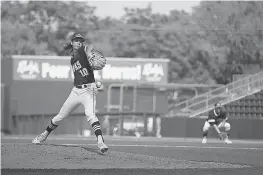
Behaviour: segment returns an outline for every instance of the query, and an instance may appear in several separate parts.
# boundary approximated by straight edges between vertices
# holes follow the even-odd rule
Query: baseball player
[[[207,138],[208,132],[211,127],[214,127],[218,134],[220,138],[220,139],[224,139],[224,142],[231,145],[232,141],[230,141],[228,137],[229,137],[230,125],[227,121],[226,113],[222,110],[222,106],[219,102],[214,105],[214,109],[209,112],[208,114],[208,118],[205,122],[203,128],[203,137],[202,142],[203,144],[207,143]],[[221,128],[224,127],[225,129],[225,133],[221,133],[219,129]],[[223,120],[220,122],[218,121]]]
[[[84,46],[83,43],[85,40],[83,36],[79,33],[74,33],[71,38],[71,42],[66,44],[64,47],[64,51],[70,53],[71,57],[70,61],[74,76],[74,86],[72,89],[70,94],[64,103],[58,114],[51,120],[45,131],[35,138],[33,139],[32,143],[37,144],[44,142],[52,131],[57,128],[61,121],[68,116],[80,105],[83,105],[85,109],[85,115],[89,123],[92,127],[95,134],[97,138],[98,147],[102,153],[107,152],[108,148],[104,142],[101,129],[101,125],[95,113],[96,97],[98,87],[96,85],[93,70],[101,70],[105,66],[106,62],[106,58],[91,44],[87,46]]]

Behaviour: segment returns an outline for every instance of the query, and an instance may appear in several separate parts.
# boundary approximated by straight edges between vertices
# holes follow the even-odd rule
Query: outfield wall
[[[5,83],[5,87],[1,87],[2,92],[1,106],[2,110],[1,117],[1,123],[2,129],[16,128],[16,133],[25,134],[36,134],[45,127],[51,116],[45,118],[40,116],[56,114],[67,97],[72,87],[72,74],[70,74],[68,64],[69,58],[64,58],[60,60],[52,59],[37,59],[36,56],[16,57],[16,61],[12,59],[1,60],[1,83]],[[128,81],[136,83],[136,79],[146,82],[156,81],[158,83],[167,83],[167,61],[158,63],[158,61],[154,63],[149,64],[149,60],[137,64],[129,59],[127,61],[128,67],[112,58],[112,62],[108,68],[109,72],[115,72],[109,76],[101,72],[97,74],[97,78],[103,82],[103,78],[108,79],[104,81],[106,84],[114,81],[119,78],[119,81]],[[172,118],[162,118],[162,127],[161,134],[165,137],[201,137],[204,120],[200,119]],[[255,119],[229,119],[232,126],[231,132],[232,138],[249,139],[263,139],[263,120]],[[153,89],[139,89],[136,102],[136,112],[152,112],[154,107],[160,113],[167,111],[168,103],[165,92],[157,91],[156,96],[157,101],[155,107],[152,102]],[[70,117],[65,124],[65,127],[60,127],[54,134],[76,134],[79,132],[78,127],[82,126],[86,126],[82,115],[77,120],[73,117]],[[107,94],[107,88],[99,92],[98,99],[97,112],[105,112],[106,108]],[[124,94],[124,110],[131,111],[134,109],[131,105],[132,90],[127,88]],[[119,89],[112,91],[113,95],[112,103],[118,110],[119,96]],[[123,68],[132,70],[141,74],[133,77],[125,76],[121,76],[125,71]],[[83,106],[75,110],[75,114],[83,113]],[[22,117],[18,120],[14,120],[14,116]],[[211,136],[216,136],[214,132],[210,132]],[[157,74],[153,73],[159,70]],[[57,75],[55,72],[59,72]]]
[[[58,113],[61,107],[67,98],[73,86],[74,75],[72,73],[70,63],[70,57],[45,56],[15,55],[10,58],[3,58],[1,61],[1,82],[6,86],[1,88],[5,98],[1,99],[3,112],[2,114],[2,129],[8,130],[14,128],[14,116],[19,117],[25,117],[21,121],[26,121],[35,116],[53,116]],[[135,86],[137,83],[150,84],[166,84],[168,81],[168,64],[169,60],[165,59],[151,59],[129,58],[108,58],[106,67],[100,71],[95,71],[95,77],[97,81],[101,81],[103,85],[103,89],[99,91],[97,98],[96,113],[106,113],[109,106],[110,113],[119,111],[121,107],[120,96],[120,88],[113,88],[111,91],[111,100],[108,105],[107,101],[108,95],[108,87],[113,83],[128,83]],[[167,113],[168,109],[168,101],[166,92],[152,87],[146,88],[136,88],[136,98],[133,87],[123,89],[123,112],[150,112]],[[84,115],[84,108],[81,106],[72,113],[76,115],[80,114]],[[34,120],[34,122],[41,122],[41,120]],[[25,128],[32,126],[25,124]]]
[[[201,138],[203,133],[202,134],[202,129],[205,119],[201,119],[193,118],[192,119],[186,118],[161,118],[161,135],[164,137]],[[263,139],[263,120],[253,119],[230,119],[231,128],[230,132],[231,138],[236,139]],[[45,117],[39,116],[21,116],[14,121],[13,134],[25,134],[34,135],[39,133],[43,131],[50,120],[52,116]],[[65,134],[82,135],[84,130],[92,130],[89,125],[86,119],[83,115],[78,115],[74,116],[71,116],[64,120],[56,130],[51,134]],[[116,117],[115,119],[110,120],[110,125],[111,135],[114,127],[118,121]],[[211,138],[219,138],[214,130],[215,129],[211,129],[208,136]],[[103,116],[99,116],[99,120],[100,120],[103,126],[103,130],[105,129],[103,124],[104,118]],[[145,136],[154,136],[154,133],[148,132]],[[90,133],[93,134],[93,132]]]

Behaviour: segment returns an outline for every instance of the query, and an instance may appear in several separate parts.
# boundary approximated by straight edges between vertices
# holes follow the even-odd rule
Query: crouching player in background
[[[230,141],[228,137],[229,137],[230,125],[227,121],[226,113],[223,111],[221,103],[219,103],[219,102],[214,105],[214,109],[210,111],[208,115],[208,119],[205,122],[205,123],[203,127],[203,138],[202,142],[203,144],[207,143],[207,138],[208,132],[211,127],[214,127],[218,134],[220,138],[220,139],[224,139],[224,142],[231,145],[232,141]],[[219,129],[224,127],[225,129],[225,133],[221,133]],[[221,122],[219,121],[222,120]]]

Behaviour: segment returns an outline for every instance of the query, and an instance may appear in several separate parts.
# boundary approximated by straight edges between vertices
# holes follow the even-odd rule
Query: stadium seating
[[[234,118],[248,118],[263,119],[263,90],[255,94],[248,96],[244,98],[225,105],[225,108],[229,117]]]
[[[205,115],[209,110],[213,109],[215,103],[220,102],[224,105],[228,114],[233,117],[238,118],[262,118],[263,114],[263,71],[254,74],[246,75],[241,75],[234,81],[226,85],[217,88],[181,102],[180,103],[171,105],[169,114],[174,117],[183,117],[187,116],[191,118],[196,117],[201,117]],[[186,115],[182,115],[183,112]]]

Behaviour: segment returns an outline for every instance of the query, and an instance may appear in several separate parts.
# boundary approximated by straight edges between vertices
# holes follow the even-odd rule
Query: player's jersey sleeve
[[[88,57],[90,57],[92,52],[95,53],[93,52],[101,54],[102,57],[104,55],[100,52],[99,52],[97,48],[94,48],[96,47],[92,44],[88,44],[90,45],[84,46],[84,50],[88,59],[90,58]]]
[[[89,58],[91,53],[95,48],[93,44],[89,44],[91,45],[84,46],[84,50],[87,57],[88,58]]]

